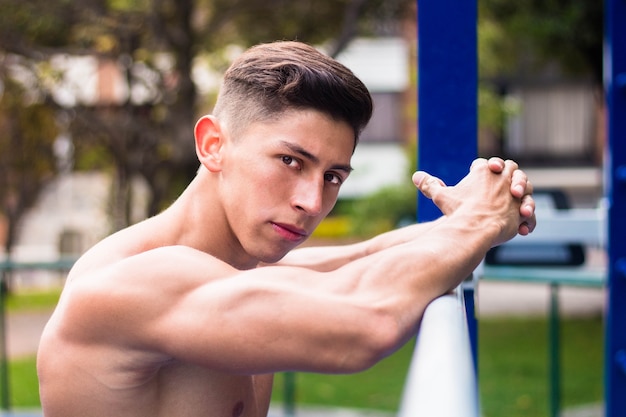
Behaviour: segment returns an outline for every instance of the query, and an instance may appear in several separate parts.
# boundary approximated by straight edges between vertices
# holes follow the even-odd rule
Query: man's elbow
[[[348,357],[344,365],[348,373],[360,372],[370,368],[397,350],[407,341],[406,332],[403,331],[396,317],[385,313],[377,313],[366,322],[361,331],[362,333],[357,337],[358,341],[352,352],[348,352]]]

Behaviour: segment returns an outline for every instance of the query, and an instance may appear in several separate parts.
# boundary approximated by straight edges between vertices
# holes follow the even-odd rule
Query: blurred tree
[[[25,102],[23,86],[12,82],[9,77],[2,77],[2,93],[0,97],[0,212],[7,220],[6,237],[4,252],[10,257],[16,236],[17,226],[24,212],[34,204],[40,191],[54,176],[57,170],[57,160],[54,150],[54,144],[59,131],[52,110],[40,102]],[[0,73],[7,68],[0,65]]]
[[[503,76],[522,76],[541,73],[547,66],[555,65],[566,75],[593,77],[595,83],[602,84],[603,28],[604,2],[583,0],[526,0],[514,2],[506,0],[479,0],[479,25],[481,37],[481,75],[488,77]]]
[[[519,106],[504,96],[508,84],[513,80],[539,79],[544,76],[590,79],[597,87],[599,113],[602,114],[603,101],[602,97],[603,11],[604,1],[572,0],[478,0],[478,25],[479,74],[481,79],[479,90],[479,103],[480,143],[484,157],[503,151],[496,145],[508,116],[520,110]]]
[[[85,0],[78,2],[67,0],[0,0],[0,51],[22,57],[29,74],[39,80],[37,93],[71,116],[71,126],[79,159],[93,161],[93,152],[105,150],[115,165],[113,227],[117,230],[130,222],[131,177],[142,176],[151,190],[148,215],[155,214],[171,201],[195,174],[197,163],[193,148],[193,127],[200,107],[209,107],[199,102],[197,87],[193,80],[193,67],[197,60],[210,58],[214,64],[230,61],[229,46],[235,44],[244,47],[257,43],[279,39],[297,39],[305,42],[330,44],[330,54],[338,54],[356,34],[384,34],[392,32],[399,18],[411,8],[412,0],[326,0],[322,1],[262,0]],[[64,72],[50,65],[51,59],[59,56],[88,56],[97,59],[99,67],[108,66],[119,71],[123,76],[126,91],[115,98],[95,102],[61,103],[55,96],[53,86],[64,80]]]

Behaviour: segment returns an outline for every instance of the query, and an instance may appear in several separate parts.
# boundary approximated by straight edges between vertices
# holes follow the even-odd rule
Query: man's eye
[[[326,173],[325,175],[325,179],[326,181],[336,185],[341,185],[343,181],[343,179],[339,176],[335,174],[331,173]]]
[[[286,155],[282,156],[281,157],[281,161],[286,165],[295,168],[299,168],[299,164],[298,160],[290,156]]]

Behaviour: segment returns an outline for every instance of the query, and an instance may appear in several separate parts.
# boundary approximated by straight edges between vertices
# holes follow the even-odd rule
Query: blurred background
[[[0,244],[0,261],[49,263],[50,269],[2,269],[2,295],[8,306],[7,320],[9,355],[9,402],[20,407],[38,407],[34,357],[38,335],[57,298],[65,276],[60,259],[74,259],[104,236],[161,211],[172,202],[194,175],[198,166],[193,147],[193,127],[198,116],[211,112],[223,70],[243,49],[257,43],[291,38],[313,44],[351,68],[371,90],[375,103],[374,115],[353,158],[354,173],[344,186],[334,212],[318,228],[312,243],[350,242],[415,220],[416,195],[409,176],[416,166],[417,128],[417,2],[410,0],[86,0],[0,0]],[[603,192],[602,175],[605,117],[602,77],[603,2],[580,0],[522,1],[478,0],[479,76],[479,155],[513,158],[528,172],[536,187],[564,190],[573,207],[597,207]],[[481,386],[486,416],[546,416],[545,337],[545,289],[525,287],[530,301],[513,310],[484,303],[485,320],[481,320]],[[602,400],[602,289],[574,294],[566,315],[564,353],[564,403],[572,406]],[[349,377],[301,376],[297,394],[299,403],[396,411],[410,352],[410,346],[366,374]],[[520,334],[532,346],[520,350]],[[15,347],[20,336],[27,340],[22,347]],[[502,299],[501,292],[493,291],[492,299]]]

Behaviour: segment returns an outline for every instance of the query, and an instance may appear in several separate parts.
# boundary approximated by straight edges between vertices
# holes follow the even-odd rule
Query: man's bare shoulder
[[[112,395],[110,388],[117,392],[123,392],[129,389],[150,393],[156,380],[168,380],[173,388],[141,407],[135,404],[135,408],[147,410],[166,407],[171,399],[190,398],[190,402],[198,403],[198,375],[202,375],[202,385],[207,392],[221,378],[209,368],[203,368],[192,365],[168,351],[169,340],[179,340],[184,346],[195,334],[182,334],[174,327],[167,325],[167,317],[182,304],[188,295],[208,283],[232,276],[236,270],[207,253],[182,245],[160,246],[140,245],[123,232],[105,240],[84,255],[71,272],[59,303],[41,339],[38,362],[42,391],[48,405],[53,404],[61,397],[66,397],[66,385],[53,382],[66,378],[68,370],[72,370],[73,378],[82,381],[73,385],[72,391],[89,392],[91,396]],[[210,410],[234,401],[229,396],[225,404],[215,400],[204,400],[203,409]],[[189,410],[189,415],[196,415],[197,411]],[[109,398],[110,404],[120,399]],[[147,411],[140,415],[151,415],[152,411]],[[196,381],[195,386],[188,381]]]
[[[109,236],[98,243],[89,250],[79,259],[70,272],[69,277],[71,282],[77,277],[92,276],[95,271],[108,270],[109,274],[118,272],[120,267],[138,265],[149,270],[154,263],[155,256],[161,259],[155,264],[159,266],[163,263],[173,263],[183,261],[195,263],[197,262],[208,263],[218,268],[219,273],[229,266],[206,252],[181,244],[176,231],[168,230],[167,218],[156,216],[117,232]]]
[[[77,262],[70,272],[61,298],[49,327],[57,332],[64,332],[66,336],[74,336],[81,340],[90,342],[104,340],[114,345],[118,336],[121,344],[123,338],[141,338],[141,330],[178,304],[187,294],[208,283],[232,276],[237,271],[229,265],[205,252],[182,245],[168,244],[169,240],[157,232],[158,223],[145,222],[111,235],[86,252]]]

